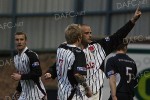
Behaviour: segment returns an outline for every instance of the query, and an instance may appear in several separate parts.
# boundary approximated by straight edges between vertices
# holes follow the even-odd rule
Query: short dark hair
[[[128,44],[123,43],[117,46],[119,47],[116,48],[117,52],[119,50],[123,50],[123,51],[127,50],[127,46]]]
[[[25,39],[26,40],[27,40],[27,36],[26,33],[22,32],[16,32],[15,35],[24,35]]]

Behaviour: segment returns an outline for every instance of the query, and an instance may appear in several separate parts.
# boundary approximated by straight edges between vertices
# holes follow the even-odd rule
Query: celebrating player
[[[58,47],[57,51],[56,64],[57,73],[58,85],[58,100],[83,100],[83,95],[81,91],[80,90],[80,85],[82,85],[85,89],[87,93],[86,94],[87,96],[91,96],[92,94],[89,89],[83,76],[84,74],[85,76],[87,71],[86,68],[86,61],[84,52],[79,48],[80,43],[81,45],[82,33],[77,24],[70,24],[65,30],[65,36],[67,43],[68,44],[62,44]]]

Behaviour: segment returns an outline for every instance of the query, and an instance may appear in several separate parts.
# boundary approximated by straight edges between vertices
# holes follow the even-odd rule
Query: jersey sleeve
[[[46,73],[50,73],[51,74],[53,79],[55,79],[57,76],[56,66],[56,62],[51,66],[50,66]]]
[[[116,72],[115,65],[113,59],[113,57],[112,57],[108,59],[106,63],[106,77],[109,78],[110,76],[115,74]]]
[[[22,74],[21,77],[22,80],[35,79],[39,78],[42,74],[42,71],[40,66],[40,62],[38,58],[37,54],[34,53],[34,52],[31,52],[27,53],[27,54],[29,58],[30,68],[30,72],[27,74]]]
[[[115,33],[114,34],[110,36],[97,41],[97,42],[101,44],[104,49],[106,53],[107,56],[109,54],[117,48],[119,44],[123,43],[123,40],[128,34],[132,29],[134,25],[130,20],[128,23],[127,23]]]
[[[78,50],[80,51],[76,51],[75,56],[74,67],[73,65],[74,74],[79,73],[77,74],[86,75],[87,74],[86,63],[85,55],[83,51],[81,50],[82,51]]]

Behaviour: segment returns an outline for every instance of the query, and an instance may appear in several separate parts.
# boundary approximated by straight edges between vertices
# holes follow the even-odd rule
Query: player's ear
[[[79,35],[78,40],[79,44],[80,43],[82,39]]]

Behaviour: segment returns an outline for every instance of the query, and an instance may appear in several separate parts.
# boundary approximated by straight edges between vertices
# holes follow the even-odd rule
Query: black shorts
[[[133,96],[127,93],[117,93],[116,96],[117,96],[117,100],[133,100]],[[111,95],[110,98],[107,100],[112,100]]]

